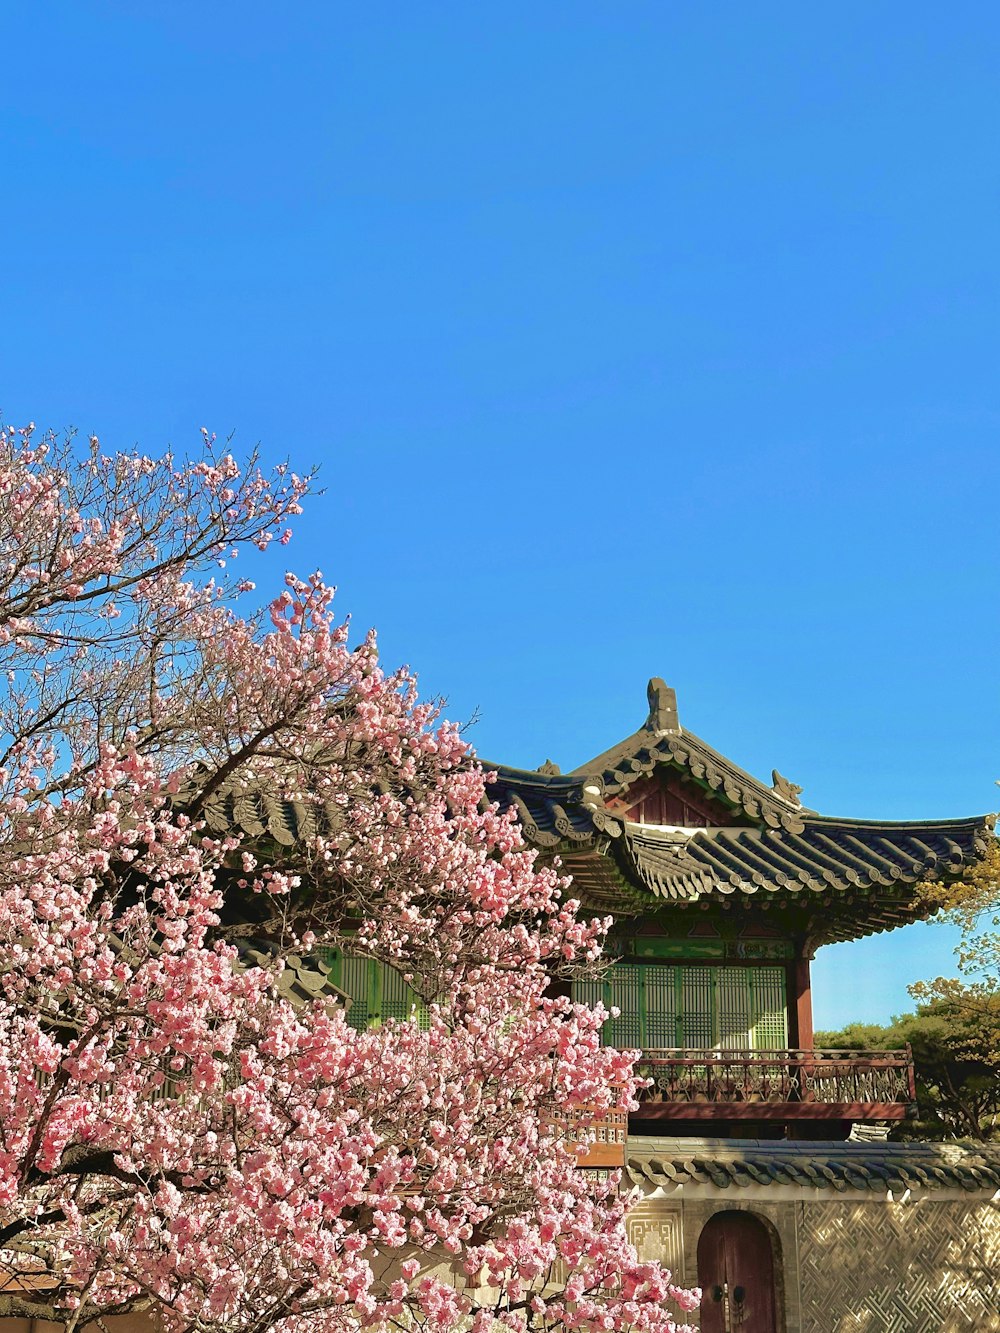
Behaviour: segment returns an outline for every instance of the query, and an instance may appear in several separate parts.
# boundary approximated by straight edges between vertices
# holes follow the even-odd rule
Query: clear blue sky
[[[457,717],[481,716],[474,739],[487,756],[521,765],[581,763],[642,722],[646,677],[659,673],[678,688],[682,722],[760,776],[777,765],[823,813],[915,819],[977,813],[1000,804],[998,630],[1000,10],[985,4],[607,4],[87,3],[6,6],[0,22],[6,90],[0,137],[3,182],[0,398],[7,419],[97,432],[107,445],[194,446],[200,425],[322,471],[327,494],[314,502],[287,556],[301,571],[322,567],[360,625],[377,624],[388,661],[408,660]],[[939,927],[918,927],[823,953],[815,969],[818,1023],[880,1018],[906,1006],[905,981],[950,969],[950,940]]]

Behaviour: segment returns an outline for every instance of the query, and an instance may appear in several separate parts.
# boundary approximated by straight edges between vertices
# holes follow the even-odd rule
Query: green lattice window
[[[427,1007],[396,970],[378,962],[353,956],[338,949],[322,949],[320,955],[328,965],[331,982],[351,997],[352,1003],[347,1016],[348,1023],[359,1031],[388,1019],[402,1019],[417,1017],[423,1027],[427,1021]]]
[[[590,1004],[600,1001],[621,1011],[619,1018],[608,1019],[603,1032],[604,1043],[621,1048],[679,1048],[745,1050],[785,1049],[788,1040],[785,968],[779,967],[686,966],[637,963],[613,964],[603,982],[583,982],[574,984],[574,999]]]

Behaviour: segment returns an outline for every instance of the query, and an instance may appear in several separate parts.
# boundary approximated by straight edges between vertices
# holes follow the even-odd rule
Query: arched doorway
[[[697,1249],[698,1279],[703,1292],[701,1310],[701,1333],[778,1333],[773,1254],[770,1233],[762,1221],[748,1212],[729,1210],[711,1216],[701,1233]]]

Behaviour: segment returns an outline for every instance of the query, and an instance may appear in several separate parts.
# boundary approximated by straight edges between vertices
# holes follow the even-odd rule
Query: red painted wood
[[[586,1153],[579,1157],[578,1166],[585,1168],[617,1169],[624,1166],[628,1112],[617,1107],[599,1112],[584,1107],[568,1111],[562,1109],[542,1111],[542,1124],[555,1128],[562,1139],[579,1146],[586,1136],[589,1140]]]
[[[777,1307],[774,1278],[774,1262],[770,1236],[764,1224],[750,1213],[739,1211],[724,1211],[713,1216],[702,1230],[698,1245],[698,1280],[703,1292],[700,1319],[701,1333],[777,1333]]]
[[[676,779],[666,780],[662,776],[654,775],[637,781],[618,797],[609,802],[609,808],[622,811],[628,819],[639,823],[688,827],[723,826],[733,822],[727,807],[699,789]]]
[[[798,1048],[806,1050],[812,1048],[814,1038],[811,1000],[810,963],[809,958],[798,958],[793,965],[793,998]]]
[[[727,1321],[724,1301],[713,1298],[721,1294],[713,1288],[720,1287],[728,1280],[725,1244],[724,1223],[716,1220],[725,1217],[725,1213],[709,1220],[700,1235],[697,1249],[698,1281],[703,1293],[700,1316],[700,1333],[730,1333],[727,1324],[731,1326],[731,1319]]]

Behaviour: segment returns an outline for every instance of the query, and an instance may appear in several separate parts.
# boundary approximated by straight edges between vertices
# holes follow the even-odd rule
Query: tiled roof
[[[983,818],[911,824],[840,820],[808,815],[797,832],[768,828],[705,828],[674,835],[634,825],[625,828],[621,851],[638,878],[657,897],[669,899],[695,898],[705,894],[820,893],[913,883],[932,874],[955,876],[985,849],[979,843],[988,836],[989,826]]]
[[[908,887],[924,879],[950,880],[982,856],[992,835],[989,817],[917,823],[836,820],[801,811],[793,828],[765,824],[671,830],[631,823],[604,806],[602,781],[592,775],[552,776],[500,767],[489,795],[503,806],[514,806],[528,842],[547,852],[558,853],[587,902],[600,910],[627,912],[656,909],[663,903],[687,905],[710,901],[729,907],[750,901],[796,904],[811,917],[820,914],[823,928],[810,931],[816,945],[901,924],[923,914]],[[225,789],[215,794],[203,814],[212,831],[240,830],[250,839],[289,849],[332,824],[339,813],[263,790]]]
[[[790,907],[815,945],[888,928],[928,914],[909,887],[926,879],[951,880],[982,857],[992,837],[990,816],[914,823],[847,820],[821,816],[799,804],[799,789],[776,773],[769,788],[680,726],[674,693],[657,679],[649,683],[650,714],[644,727],[573,773],[561,776],[550,763],[534,773],[498,765],[489,798],[515,810],[528,843],[559,857],[590,907],[621,913],[655,911],[664,903],[682,905],[714,903],[727,910],[747,902]],[[214,792],[202,811],[210,830],[239,830],[252,841],[292,850],[319,831],[329,833],[341,820],[340,808],[288,798],[262,784],[248,790],[232,783]],[[621,809],[609,809],[631,785],[661,769],[701,788],[731,814],[732,822],[720,827],[671,828],[627,822]]]
[[[749,1186],[793,1186],[838,1192],[861,1190],[897,1196],[908,1190],[914,1193],[950,1189],[994,1196],[1000,1189],[1000,1149],[941,1144],[806,1142],[672,1139],[630,1140],[626,1150],[626,1175],[636,1186],[672,1188],[685,1184],[708,1185],[737,1192]]]
[[[204,806],[202,816],[211,831],[221,833],[236,829],[254,840],[270,841],[287,848],[314,837],[319,832],[327,833],[339,822],[340,812],[332,803],[328,806],[289,798],[262,785],[251,787],[228,783],[213,793]]]
[[[669,829],[632,823],[602,805],[602,780],[586,775],[548,776],[500,767],[491,795],[503,805],[514,805],[528,841],[542,849],[559,853],[582,891],[594,888],[602,906],[614,906],[616,891],[622,907],[655,909],[658,903],[723,902],[758,895],[760,901],[822,900],[822,906],[863,898],[874,931],[919,915],[907,887],[924,879],[953,879],[983,855],[992,836],[990,816],[914,823],[842,820],[801,811],[792,827],[767,825]],[[856,936],[857,928],[831,917],[823,936],[826,941]]]
[[[309,1003],[319,998],[330,1001],[346,1009],[350,1009],[351,999],[344,991],[333,985],[329,978],[329,969],[318,955],[284,954],[284,967],[278,979],[277,987],[281,996],[296,1005]],[[276,945],[266,940],[255,937],[236,941],[240,962],[244,967],[271,966],[279,951]]]
[[[504,807],[513,806],[528,841],[541,848],[554,847],[563,842],[591,848],[603,837],[618,838],[624,829],[623,817],[604,808],[604,789],[600,780],[587,775],[554,776],[502,766],[493,766],[497,778],[489,790],[490,797]]]

